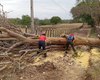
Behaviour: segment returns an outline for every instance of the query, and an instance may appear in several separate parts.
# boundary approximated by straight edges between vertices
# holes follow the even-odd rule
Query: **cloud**
[[[75,1],[77,0],[34,0],[34,13],[35,17],[37,17],[41,19],[48,18],[49,18],[56,15],[64,19],[66,18],[69,19],[67,18],[72,18],[70,13],[70,9],[75,5]],[[30,15],[30,0],[0,0],[0,3],[4,5],[4,9],[7,11],[12,11],[14,12],[10,12],[8,15],[8,17],[20,17],[24,14],[25,16],[26,14]]]

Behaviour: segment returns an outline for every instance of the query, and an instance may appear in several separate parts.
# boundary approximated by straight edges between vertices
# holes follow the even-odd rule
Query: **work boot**
[[[37,52],[38,55],[41,51],[41,50],[40,48]]]
[[[47,54],[45,52],[43,57],[47,57]]]
[[[41,53],[39,52],[41,51],[37,51],[37,54]]]
[[[66,55],[66,53],[64,53],[64,58]]]
[[[69,52],[65,51],[66,54]]]
[[[77,52],[74,52],[73,57],[77,57],[78,56]]]
[[[68,52],[66,51],[65,50],[64,57],[66,56]]]

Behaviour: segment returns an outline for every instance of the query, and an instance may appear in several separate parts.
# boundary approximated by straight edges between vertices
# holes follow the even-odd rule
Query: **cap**
[[[74,36],[74,34],[70,34],[70,36]]]
[[[43,31],[41,34],[45,34],[47,33]]]

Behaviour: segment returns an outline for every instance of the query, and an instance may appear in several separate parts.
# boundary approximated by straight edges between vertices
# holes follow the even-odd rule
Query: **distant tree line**
[[[58,16],[54,16],[50,19],[41,19],[43,20],[36,18],[34,20],[34,24],[37,25],[53,25],[61,23],[68,23],[72,21],[68,20],[63,20]],[[31,17],[28,15],[23,15],[22,18],[14,18],[8,19],[10,23],[11,23],[15,25],[19,25],[28,26],[28,28],[31,24]]]

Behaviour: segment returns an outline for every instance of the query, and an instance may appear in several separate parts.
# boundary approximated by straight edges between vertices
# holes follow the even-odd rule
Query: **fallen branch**
[[[9,41],[18,40],[16,38],[0,38],[0,41]]]
[[[9,30],[3,27],[0,27],[0,31],[4,31],[4,32],[8,33],[8,35],[19,40],[19,41],[31,43],[35,43],[36,41],[36,40],[29,38],[26,37],[22,35]]]
[[[20,58],[19,60],[23,60],[21,59],[27,54],[32,53],[30,52],[34,53],[32,52],[37,52],[39,50],[37,49],[30,49],[26,50],[22,50],[18,52],[20,53],[24,53],[23,54]]]
[[[10,62],[0,62],[0,65],[5,65],[13,63],[9,61]]]
[[[4,65],[1,69],[0,67],[0,71],[2,71],[8,67],[6,64],[5,67]]]
[[[10,36],[6,34],[0,34],[0,38],[9,38]]]
[[[17,42],[17,43],[12,45],[6,52],[7,53],[8,53],[14,48],[23,44],[23,42]]]
[[[0,45],[0,50],[7,50],[9,48],[1,47]]]

